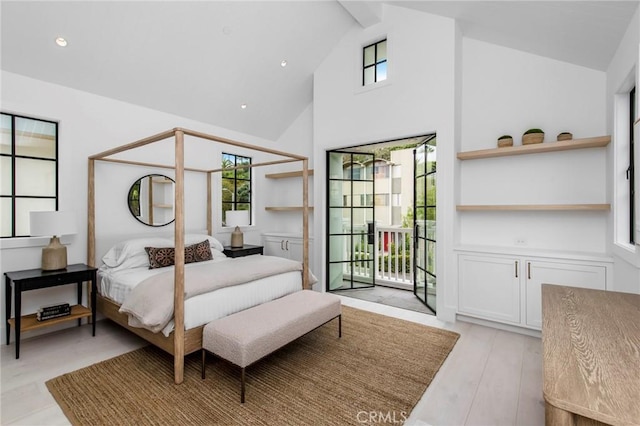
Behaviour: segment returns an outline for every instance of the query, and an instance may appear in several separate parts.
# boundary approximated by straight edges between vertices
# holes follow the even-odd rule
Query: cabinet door
[[[473,255],[459,255],[459,280],[458,311],[462,313],[497,321],[513,323],[520,323],[520,283],[519,258],[497,257]]]
[[[269,237],[264,239],[264,255],[283,257],[288,257],[286,251],[284,251],[284,239],[280,238],[273,238]]]
[[[594,289],[605,290],[606,284],[606,268],[603,266],[535,261],[526,260],[526,325],[540,329],[542,325],[541,298],[541,284],[554,284]]]

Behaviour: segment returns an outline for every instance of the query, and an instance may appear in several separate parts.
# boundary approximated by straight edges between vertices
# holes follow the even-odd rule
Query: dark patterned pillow
[[[174,265],[175,261],[175,249],[171,247],[156,248],[152,247],[145,247],[145,251],[147,252],[149,259],[149,269],[166,267]],[[213,259],[209,241],[205,239],[205,241],[185,247],[185,264],[204,261]]]

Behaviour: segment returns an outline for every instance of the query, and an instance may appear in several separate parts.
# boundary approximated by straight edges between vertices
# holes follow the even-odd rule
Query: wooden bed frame
[[[96,266],[95,199],[95,161],[101,161],[171,169],[175,169],[175,210],[174,233],[175,238],[174,303],[174,316],[175,330],[167,337],[160,333],[153,333],[145,329],[129,327],[127,315],[119,313],[119,305],[110,299],[97,294],[98,310],[105,316],[174,356],[174,380],[176,384],[182,383],[184,376],[184,356],[202,348],[202,326],[187,330],[184,329],[184,240],[185,234],[184,211],[184,170],[207,173],[207,232],[213,236],[212,221],[212,198],[211,175],[224,169],[218,168],[208,170],[185,168],[184,159],[184,139],[185,135],[283,157],[284,159],[229,168],[223,170],[271,165],[298,161],[302,161],[303,231],[303,289],[309,289],[309,228],[308,181],[309,173],[307,157],[248,144],[182,128],[176,128],[158,134],[90,156],[88,160],[88,230],[87,263],[91,266]],[[175,165],[155,164],[111,158],[110,156],[170,138],[175,138]]]

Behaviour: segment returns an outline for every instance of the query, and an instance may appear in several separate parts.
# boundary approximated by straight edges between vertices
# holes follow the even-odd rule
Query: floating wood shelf
[[[265,207],[266,212],[267,211],[302,211],[304,207],[300,206],[288,206],[284,207]],[[313,210],[313,209],[312,205],[311,207],[310,205],[309,210]]]
[[[607,146],[611,140],[611,136],[601,136],[599,137],[540,143],[538,144],[522,145],[509,147],[496,148],[472,151],[459,152],[456,157],[461,160],[470,160],[488,158],[509,156],[561,151],[579,149],[603,147]]]
[[[456,205],[456,211],[606,211],[610,210],[610,204],[541,204],[535,205]]]
[[[290,172],[285,172],[279,173],[265,174],[265,178],[276,179],[289,178],[298,177],[302,177],[302,171],[294,171]],[[308,175],[311,176],[315,173],[313,169],[309,169],[308,171]]]
[[[153,207],[158,208],[173,208],[173,205],[171,204],[153,204]]]

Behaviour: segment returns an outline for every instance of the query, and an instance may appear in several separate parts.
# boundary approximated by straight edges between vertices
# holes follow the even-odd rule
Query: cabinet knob
[[[515,277],[518,278],[518,261],[515,261]]]

